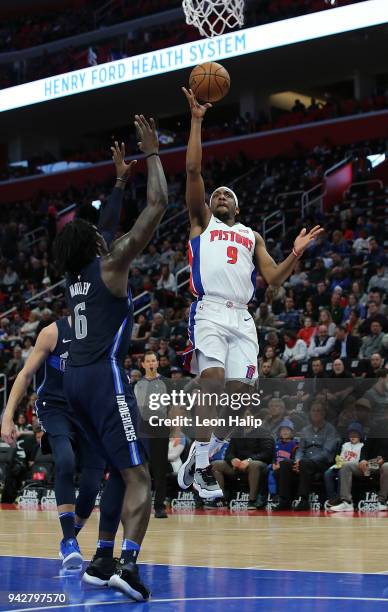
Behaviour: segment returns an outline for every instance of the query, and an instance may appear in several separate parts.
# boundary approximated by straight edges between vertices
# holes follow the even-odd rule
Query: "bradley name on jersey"
[[[87,295],[91,286],[91,282],[77,282],[69,286],[69,290],[71,297],[74,297],[78,295]]]

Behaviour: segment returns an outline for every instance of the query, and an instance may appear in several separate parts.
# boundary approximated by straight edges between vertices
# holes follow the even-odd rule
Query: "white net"
[[[185,13],[187,24],[195,26],[198,29],[202,36],[211,37],[217,36],[223,34],[225,30],[243,26],[244,22],[244,0],[183,0],[183,9]]]

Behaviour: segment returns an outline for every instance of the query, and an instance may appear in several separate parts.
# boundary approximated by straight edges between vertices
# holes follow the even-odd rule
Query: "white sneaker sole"
[[[127,582],[123,580],[115,573],[110,579],[108,585],[110,587],[115,588],[121,591],[136,601],[148,601],[148,599],[144,599],[143,595],[129,586]]]
[[[103,580],[97,577],[93,576],[90,575],[85,572],[82,577],[82,581],[88,584],[99,587],[108,586],[109,580]]]
[[[212,491],[207,491],[209,490],[204,489],[194,481],[193,482],[193,487],[198,493],[200,498],[208,500],[213,500],[218,498],[223,497],[223,491],[220,489]]]
[[[334,513],[339,512],[354,512],[354,508],[353,507],[351,508],[335,509],[335,507],[330,507],[329,509],[328,507],[328,512]]]
[[[75,552],[64,558],[62,554],[63,553],[60,553],[60,557],[62,560],[62,568],[65,569],[82,569],[83,559],[82,554]]]
[[[192,458],[195,453],[195,442],[193,442],[190,448],[189,454],[187,459],[181,466],[178,472],[177,480],[178,482],[179,487],[184,490],[187,489],[193,484],[194,477],[193,475],[193,480],[188,484],[186,484],[184,479],[186,467],[187,467]]]

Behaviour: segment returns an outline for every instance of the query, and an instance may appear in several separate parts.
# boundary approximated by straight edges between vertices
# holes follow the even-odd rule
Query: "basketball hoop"
[[[244,0],[183,0],[183,7],[186,17],[186,23],[194,26],[198,29],[202,36],[211,37],[217,36],[223,34],[226,29],[232,29],[238,26],[242,27],[244,23]]]

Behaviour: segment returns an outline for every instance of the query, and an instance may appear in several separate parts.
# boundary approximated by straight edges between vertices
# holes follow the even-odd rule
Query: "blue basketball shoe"
[[[62,568],[67,569],[81,569],[83,562],[83,560],[77,540],[75,538],[71,538],[66,540],[61,540],[60,545],[60,550],[59,555],[62,560]]]

